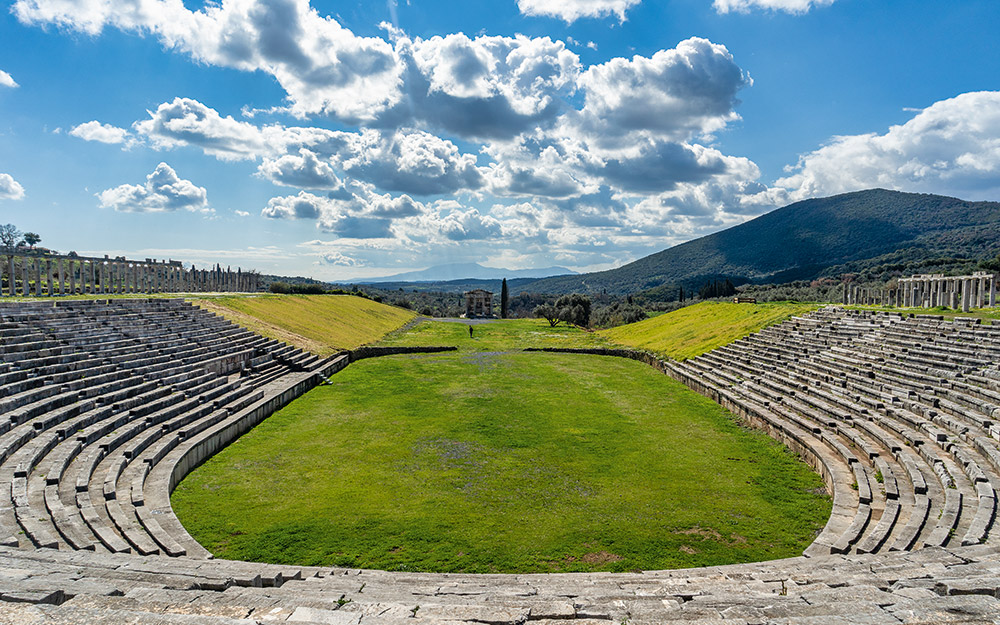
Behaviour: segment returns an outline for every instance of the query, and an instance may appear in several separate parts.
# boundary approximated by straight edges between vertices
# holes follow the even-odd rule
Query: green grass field
[[[606,340],[623,345],[643,349],[679,360],[692,358],[786,319],[818,309],[822,305],[809,303],[777,302],[753,304],[737,304],[722,302],[703,302],[636,323],[601,331],[597,333]]]
[[[283,341],[323,356],[379,340],[388,333],[401,327],[416,316],[413,312],[350,295],[260,295],[256,296],[228,296],[192,300],[195,304],[225,317],[231,321],[265,336]]]
[[[190,533],[219,557],[292,564],[458,572],[536,572],[655,569],[763,560],[800,554],[827,520],[832,507],[818,476],[780,445],[758,432],[743,429],[721,407],[647,366],[625,359],[564,354],[467,351],[442,354],[385,357],[358,362],[268,419],[188,476],[171,496],[174,509]],[[420,324],[432,334],[451,331],[442,324]],[[527,333],[529,324],[511,324]]]
[[[380,341],[379,345],[424,346],[453,345],[464,351],[520,350],[529,347],[614,347],[609,341],[595,332],[589,332],[573,326],[561,324],[553,328],[543,319],[512,319],[473,325],[473,337],[469,336],[469,326],[460,322],[425,321],[402,332],[393,332]]]

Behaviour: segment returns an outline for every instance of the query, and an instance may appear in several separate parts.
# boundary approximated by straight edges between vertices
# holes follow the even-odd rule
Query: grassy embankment
[[[597,332],[601,337],[613,343],[646,350],[678,360],[694,357],[769,326],[820,308],[822,304],[787,302],[777,302],[752,304],[737,304],[721,302],[703,302],[636,323]]]
[[[207,299],[193,299],[193,303],[262,335],[289,343],[323,356],[378,340],[388,333],[401,327],[416,316],[414,312],[374,302],[364,298],[347,295],[260,295],[256,296],[224,296]]]
[[[722,408],[643,364],[619,358],[497,351],[517,347],[496,337],[481,337],[490,350],[362,360],[335,376],[333,385],[319,387],[271,417],[186,478],[172,496],[173,507],[192,535],[220,557],[299,564],[429,571],[500,572],[658,569],[760,560],[800,554],[829,517],[830,504],[818,475],[767,436],[741,427]],[[525,323],[503,324],[524,330]]]

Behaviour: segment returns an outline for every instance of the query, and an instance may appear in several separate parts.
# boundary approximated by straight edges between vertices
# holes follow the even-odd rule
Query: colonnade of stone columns
[[[963,276],[945,276],[941,274],[928,274],[899,279],[897,289],[884,289],[863,287],[844,284],[843,303],[851,305],[872,305],[931,308],[941,306],[957,309],[967,312],[972,308],[996,307],[996,275],[988,272],[976,272],[971,275]]]
[[[851,285],[845,283],[844,287],[843,302],[846,305],[864,305],[887,306],[896,306],[897,295],[896,289],[876,288]]]
[[[0,296],[53,296],[77,294],[141,294],[187,292],[257,292],[260,288],[260,275],[254,271],[224,269],[219,265],[209,269],[185,269],[179,261],[134,260],[55,255],[36,255],[9,253],[0,256]]]
[[[966,312],[972,308],[992,307],[996,305],[996,274],[985,272],[976,272],[971,275],[963,276],[946,276],[939,274],[920,275],[898,280],[902,297],[902,305],[910,307],[929,307],[944,306],[952,308],[960,308]]]

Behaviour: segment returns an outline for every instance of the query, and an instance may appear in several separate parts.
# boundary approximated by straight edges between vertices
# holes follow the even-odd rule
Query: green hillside
[[[913,254],[931,254],[983,258],[1000,252],[1000,202],[969,202],[954,198],[875,189],[794,203],[735,227],[673,247],[609,271],[541,279],[526,286],[530,291],[546,293],[634,293],[664,285],[683,284],[686,288],[697,287],[710,278],[732,278],[734,282],[757,281],[780,282],[814,278],[830,267],[869,259],[901,250],[911,250]]]
[[[718,302],[704,302],[639,322],[597,332],[603,337],[615,343],[650,351],[679,360],[691,358],[796,315],[804,314],[821,307],[817,304],[785,302],[772,302],[753,305]]]
[[[280,340],[323,356],[378,340],[388,333],[399,328],[415,317],[413,312],[351,295],[261,295],[252,297],[236,296],[194,300],[195,304],[267,337]]]

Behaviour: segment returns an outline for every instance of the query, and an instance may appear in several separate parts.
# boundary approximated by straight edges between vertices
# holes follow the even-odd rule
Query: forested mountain
[[[793,203],[735,227],[670,248],[609,271],[541,279],[522,286],[527,291],[556,294],[573,292],[621,294],[660,289],[696,288],[711,279],[731,279],[734,283],[757,282],[782,282],[815,278],[834,267],[847,268],[887,254],[901,261],[937,255],[984,259],[1000,252],[1000,202],[972,202],[942,196],[875,189]]]

